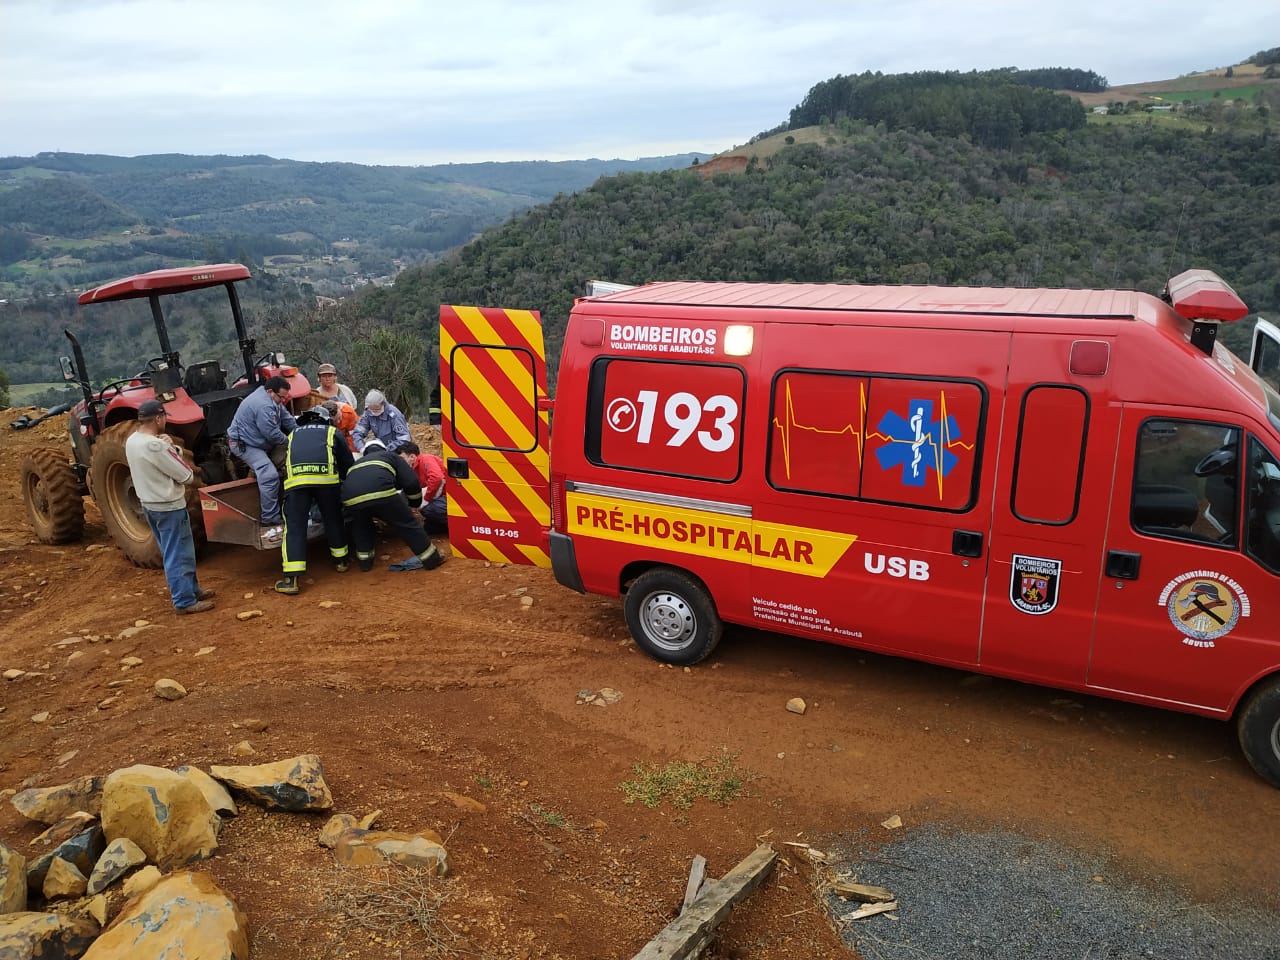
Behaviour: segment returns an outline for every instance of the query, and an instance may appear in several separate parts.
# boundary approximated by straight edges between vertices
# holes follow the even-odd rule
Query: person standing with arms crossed
[[[197,578],[195,549],[187,506],[185,485],[193,479],[193,472],[172,440],[164,431],[167,416],[163,403],[151,398],[138,407],[138,428],[126,439],[125,450],[134,489],[159,547],[171,598],[177,613],[185,616],[212,610],[215,591],[201,588]]]

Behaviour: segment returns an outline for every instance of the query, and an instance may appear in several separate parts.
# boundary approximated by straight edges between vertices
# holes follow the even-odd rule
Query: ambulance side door
[[[1102,337],[1086,338],[1054,333],[1019,332],[1013,339],[1002,431],[980,661],[984,669],[1021,679],[1078,686],[1085,684],[1101,566],[1101,545],[1106,527],[1121,406],[1112,401],[1111,339]]]
[[[442,446],[446,464],[450,546],[456,555],[500,562],[549,566],[550,498],[548,444],[549,433],[547,389],[543,332],[537,312],[444,305],[440,315],[440,390]]]
[[[1270,519],[1280,467],[1248,423],[1220,410],[1125,404],[1117,453],[1113,503],[1108,529],[1088,684],[1109,692],[1226,712],[1242,685],[1276,665],[1275,645],[1269,639],[1278,608],[1275,575],[1264,564],[1278,564]]]

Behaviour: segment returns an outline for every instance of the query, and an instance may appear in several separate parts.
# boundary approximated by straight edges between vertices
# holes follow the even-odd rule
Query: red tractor
[[[225,434],[242,399],[268,378],[277,374],[291,380],[294,413],[311,405],[311,389],[304,376],[275,353],[256,356],[256,343],[247,333],[235,283],[250,277],[248,269],[236,263],[159,270],[124,278],[82,293],[80,305],[143,298],[148,299],[161,353],[147,362],[139,374],[93,389],[79,341],[67,330],[74,358],[61,358],[64,380],[78,384],[84,397],[69,412],[71,461],[61,449],[39,448],[25,458],[20,469],[23,498],[36,537],[43,543],[58,544],[78,540],[84,529],[84,494],[91,494],[113,539],[130,560],[143,567],[161,567],[161,556],[133,487],[125,452],[125,440],[136,428],[137,409],[143,401],[155,398],[166,404],[168,430],[181,444],[196,476],[188,490],[188,503],[197,549],[208,540],[242,543],[264,548],[275,545],[262,539],[257,520],[257,487],[244,464],[232,457]],[[184,365],[170,341],[160,298],[221,285],[228,295],[244,369],[232,383],[217,359]]]

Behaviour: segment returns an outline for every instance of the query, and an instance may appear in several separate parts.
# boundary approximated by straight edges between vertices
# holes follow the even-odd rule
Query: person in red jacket
[[[415,442],[406,442],[396,449],[400,456],[414,469],[423,490],[423,502],[420,510],[426,532],[435,535],[448,534],[448,516],[446,492],[446,470],[443,458],[430,454],[423,454]]]

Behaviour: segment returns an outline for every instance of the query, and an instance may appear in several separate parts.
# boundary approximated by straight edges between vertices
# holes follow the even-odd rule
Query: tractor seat
[[[226,373],[216,359],[191,365],[187,367],[183,382],[184,387],[189,395],[197,395],[210,393],[227,389],[227,382]]]

